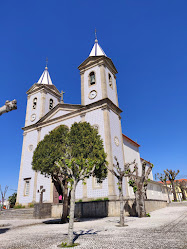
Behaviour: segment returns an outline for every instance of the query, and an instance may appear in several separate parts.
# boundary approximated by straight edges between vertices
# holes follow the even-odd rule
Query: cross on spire
[[[45,69],[48,69],[48,58],[46,56],[46,65]]]

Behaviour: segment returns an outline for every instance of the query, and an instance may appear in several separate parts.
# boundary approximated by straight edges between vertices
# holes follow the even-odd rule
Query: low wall
[[[76,203],[75,208],[75,217],[80,218],[84,218],[93,217],[97,218],[101,217],[114,216],[119,216],[120,214],[120,201],[118,200],[108,200],[104,201],[100,201],[80,202]],[[158,200],[146,200],[145,202],[146,208],[146,212],[148,213],[155,210],[166,207],[167,206],[167,202],[166,201]],[[124,200],[124,212],[126,216],[130,215],[131,216],[137,216],[136,212],[135,201],[134,199],[128,199]],[[63,207],[62,204],[53,204],[51,210],[51,217],[54,218],[60,218],[62,214]]]
[[[52,217],[51,214],[51,203],[45,203],[39,204],[41,203],[38,203],[34,204],[34,210],[33,214],[34,218],[39,219]]]

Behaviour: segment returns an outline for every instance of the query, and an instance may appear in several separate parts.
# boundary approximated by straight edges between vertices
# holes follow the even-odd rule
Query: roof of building
[[[105,52],[103,50],[98,43],[97,37],[95,40],[95,43],[89,55],[90,56],[106,56]]]
[[[54,85],[53,84],[51,78],[48,71],[48,67],[46,66],[44,71],[37,83],[40,84]]]
[[[124,138],[135,145],[135,146],[140,147],[140,145],[139,144],[128,137],[126,135],[122,134],[123,135],[123,139]]]
[[[186,181],[187,183],[187,179],[179,179],[177,180],[178,179],[174,180],[174,182],[179,181],[179,182]],[[171,184],[171,182],[170,181],[166,181],[167,184]],[[158,181],[159,183],[163,183],[164,182]]]
[[[146,163],[151,165],[151,162],[146,160],[142,158],[141,159],[140,157],[141,161],[145,161]]]

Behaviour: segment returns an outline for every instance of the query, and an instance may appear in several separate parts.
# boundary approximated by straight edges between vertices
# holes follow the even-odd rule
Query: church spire
[[[95,43],[89,55],[90,56],[106,56],[105,52],[103,50],[98,43],[96,31],[96,28],[95,30]]]
[[[45,69],[38,82],[36,83],[41,84],[53,85],[51,78],[49,74],[47,65],[48,63],[48,59],[46,59],[46,65]]]

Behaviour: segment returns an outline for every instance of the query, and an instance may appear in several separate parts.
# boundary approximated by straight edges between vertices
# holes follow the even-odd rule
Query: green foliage
[[[78,202],[82,202],[82,198],[81,200],[80,198]]]
[[[29,203],[28,206],[29,208],[33,208],[34,206],[34,204],[33,203]]]
[[[43,140],[38,143],[37,147],[34,152],[33,157],[32,166],[33,170],[42,172],[40,173],[46,175],[50,175],[53,177],[54,174],[58,172],[58,168],[55,164],[55,162],[61,158],[64,154],[66,151],[66,141],[67,137],[68,129],[66,126],[62,125],[51,131],[48,135],[45,136]]]
[[[14,209],[21,209],[26,207],[21,205],[22,204],[18,204],[14,206]]]
[[[98,199],[94,199],[91,201],[103,201],[103,199],[101,198],[96,198]]]
[[[87,177],[89,177],[89,171],[92,175],[91,169],[92,170],[95,164],[95,169],[93,174],[98,180],[100,182],[106,178],[107,173],[107,169],[105,165],[107,165],[106,156],[103,146],[103,142],[101,138],[96,129],[93,128],[89,123],[86,122],[74,123],[69,131],[69,129],[66,126],[62,125],[57,128],[53,130],[40,141],[35,150],[33,155],[32,168],[37,171],[39,171],[43,174],[52,176],[52,178],[56,175],[62,172],[62,168],[58,167],[54,162],[61,162],[61,167],[63,159],[67,167],[71,168],[75,176],[78,177],[82,169],[86,169],[87,173]],[[73,179],[69,177],[68,181],[72,186]],[[79,169],[74,165],[79,165]]]
[[[17,194],[18,193],[13,193],[12,195],[8,197],[9,203],[10,203],[10,207],[14,207],[16,202]]]
[[[95,164],[96,166],[93,175],[94,176],[98,179],[98,182],[100,182],[106,178],[107,173],[107,169],[105,165],[106,163],[107,165],[106,156],[107,156],[105,152],[104,151],[103,142],[97,130],[92,127],[89,123],[85,122],[80,122],[82,123],[74,123],[72,126],[68,135],[68,144],[72,158],[72,160],[68,160],[69,166],[73,168],[74,174],[76,170],[72,163],[73,162],[77,162],[75,163],[79,165],[79,171],[80,171],[85,167],[87,167],[87,172],[91,171],[91,170]]]
[[[107,174],[107,169],[106,167],[107,163],[106,158],[106,154],[103,147],[103,142],[101,138],[96,129],[93,128],[89,123],[85,122],[75,123],[71,126],[71,128],[67,135],[66,144],[66,152],[57,163],[59,170],[62,170],[64,174],[69,176],[68,181],[72,187],[75,179],[77,183],[80,180],[84,180],[92,175],[97,178],[97,182],[102,182],[106,178]]]
[[[150,217],[152,216],[148,213],[146,213],[147,218],[148,217]]]
[[[58,247],[63,248],[67,248],[74,247],[79,245],[79,243],[73,243],[72,245],[68,245],[68,243],[67,242],[63,242],[59,245],[58,246]]]
[[[138,189],[137,186],[135,186],[133,187],[133,191],[135,194]]]
[[[103,199],[106,201],[109,200],[107,197]]]

